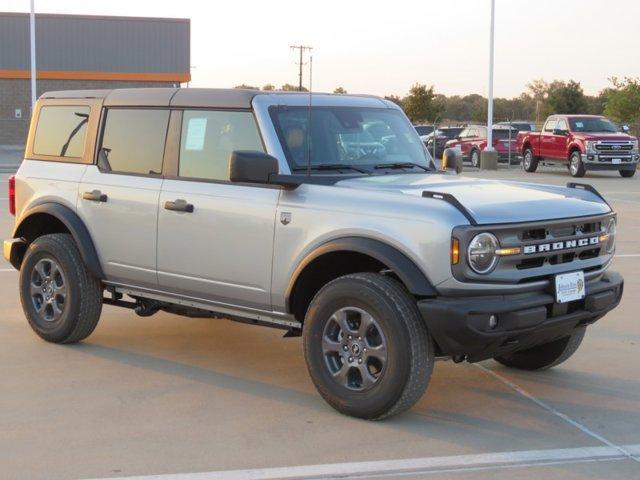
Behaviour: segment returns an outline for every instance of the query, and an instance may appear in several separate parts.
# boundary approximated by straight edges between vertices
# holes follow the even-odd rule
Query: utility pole
[[[33,114],[37,97],[36,86],[36,55],[35,32],[35,11],[34,0],[31,0],[30,5],[31,6],[30,13],[30,52],[31,74],[31,113]]]
[[[299,61],[296,63],[299,67],[299,83],[298,90],[302,92],[303,86],[303,66],[305,63],[303,60],[305,50],[306,51],[311,51],[313,47],[301,45],[293,45],[289,47],[293,50],[299,50]]]

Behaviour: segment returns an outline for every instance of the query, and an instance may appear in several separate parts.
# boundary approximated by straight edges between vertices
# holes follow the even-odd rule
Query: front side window
[[[385,165],[411,163],[427,168],[430,164],[430,158],[414,128],[402,113],[394,109],[355,107],[312,107],[310,112],[308,107],[272,106],[270,113],[293,173],[303,171],[309,166],[316,171],[338,165],[345,167],[346,171],[376,171],[376,166],[381,168]]]
[[[88,106],[43,106],[40,110],[34,141],[33,154],[68,158],[81,158],[84,153],[85,138],[90,111]]]
[[[212,180],[229,180],[229,156],[235,150],[265,151],[252,113],[247,111],[219,111],[185,110],[183,116],[180,151],[179,176]]]
[[[150,175],[160,175],[162,171],[162,165],[169,114],[169,109],[137,109],[115,108],[107,110],[98,162],[101,169],[106,171]]]
[[[557,121],[554,117],[554,119],[549,119],[546,123],[544,127],[544,131],[547,132],[553,132],[553,131],[556,127]]]
[[[560,119],[557,123],[555,128],[558,130],[564,131],[568,131],[567,125],[565,120],[564,119]]]

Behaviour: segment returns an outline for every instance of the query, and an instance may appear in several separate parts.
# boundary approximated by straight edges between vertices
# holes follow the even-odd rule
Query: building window
[[[40,110],[34,141],[33,154],[66,158],[81,158],[84,153],[85,138],[90,111],[88,106],[43,106]]]
[[[235,150],[242,150],[265,151],[252,113],[244,111],[216,111],[186,110],[183,115],[180,154],[179,175],[183,177],[207,179],[212,180],[229,180],[229,170],[228,163],[231,152]]]
[[[107,109],[104,129],[98,161],[99,167],[105,171],[151,175],[160,175],[162,171],[163,156],[169,116],[169,109],[118,109]]]

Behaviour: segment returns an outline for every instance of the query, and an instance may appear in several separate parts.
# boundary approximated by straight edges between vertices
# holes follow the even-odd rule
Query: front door
[[[553,153],[554,149],[555,138],[554,131],[556,127],[557,123],[557,118],[549,118],[546,122],[539,136],[540,140],[539,139],[540,156],[544,158],[552,158]]]
[[[229,154],[234,150],[264,150],[253,115],[250,111],[225,111],[185,110],[183,114],[177,176],[165,179],[160,196],[158,231],[158,277],[161,290],[224,304],[263,309],[271,309],[271,274],[275,217],[280,190],[276,188],[229,183],[228,168]]]
[[[87,226],[93,240],[107,280],[140,286],[157,286],[156,258],[156,245],[158,201],[162,184],[161,171],[169,111],[160,109],[136,109],[114,108],[106,110],[103,116],[103,128],[102,139],[98,146],[99,164],[88,166],[79,186],[77,206],[78,214]]]

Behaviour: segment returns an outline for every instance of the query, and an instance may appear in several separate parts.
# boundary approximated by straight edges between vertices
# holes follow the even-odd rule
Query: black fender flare
[[[105,279],[104,275],[94,243],[88,230],[84,223],[74,211],[67,207],[58,203],[51,202],[37,205],[27,210],[14,230],[13,235],[14,238],[21,238],[24,234],[24,228],[30,217],[36,214],[47,214],[54,217],[64,224],[69,231],[75,241],[84,262],[91,274],[99,279]]]
[[[413,295],[424,297],[437,297],[437,292],[425,274],[411,259],[394,247],[379,240],[363,237],[352,236],[335,239],[322,244],[306,255],[296,268],[289,282],[286,292],[285,299],[288,307],[290,303],[290,298],[297,281],[304,270],[312,261],[325,254],[340,251],[350,251],[367,255],[381,262],[395,273]]]

